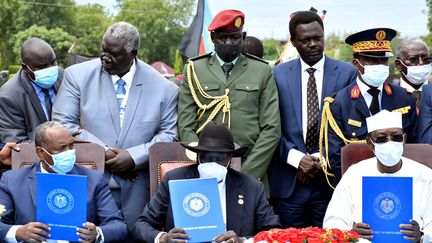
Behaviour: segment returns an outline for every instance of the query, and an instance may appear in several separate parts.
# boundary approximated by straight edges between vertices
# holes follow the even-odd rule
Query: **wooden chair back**
[[[341,151],[341,166],[342,174],[346,172],[346,171],[351,165],[361,161],[375,156],[373,152],[369,149],[367,144],[350,144],[343,147]],[[421,163],[431,168],[432,168],[432,145],[428,144],[405,144],[403,156],[411,159]]]
[[[76,150],[76,164],[92,169],[98,170],[103,172],[105,163],[105,152],[104,148],[97,144],[91,143],[75,143],[74,147]],[[17,169],[29,166],[38,161],[40,161],[36,153],[34,144],[19,144],[20,151],[12,151],[12,169]]]
[[[184,166],[191,165],[196,163],[196,159],[195,154],[190,151],[186,150],[179,142],[158,142],[149,147],[149,163],[150,185],[150,194],[152,197],[157,190],[157,188],[163,177],[168,171]],[[241,172],[241,158],[232,158],[231,168]]]

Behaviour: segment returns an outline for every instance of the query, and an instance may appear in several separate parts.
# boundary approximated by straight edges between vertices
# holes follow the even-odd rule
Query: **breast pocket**
[[[219,87],[220,87],[218,83],[207,83],[209,84],[203,83],[205,84],[201,84],[201,86],[204,92],[211,96],[217,96],[221,95],[219,91]]]
[[[233,97],[233,101],[231,102],[235,103],[235,108],[245,111],[257,111],[259,108],[259,98],[260,90],[259,85],[255,84],[236,84],[235,86],[236,92],[234,97],[230,96],[231,97]]]

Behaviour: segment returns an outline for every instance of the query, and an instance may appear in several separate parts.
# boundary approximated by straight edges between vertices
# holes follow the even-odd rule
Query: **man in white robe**
[[[410,159],[401,156],[403,152],[403,145],[406,137],[402,130],[402,120],[401,113],[384,111],[366,119],[369,133],[367,140],[370,149],[375,153],[376,157],[365,160],[351,166],[343,176],[335,190],[326,212],[323,225],[324,228],[336,228],[348,230],[353,230],[359,233],[361,237],[369,240],[373,238],[373,231],[367,223],[362,221],[362,177],[367,176],[400,177],[413,177],[413,219],[409,222],[400,225],[401,229],[401,233],[405,235],[404,238],[412,242],[432,242],[432,170],[428,167]]]

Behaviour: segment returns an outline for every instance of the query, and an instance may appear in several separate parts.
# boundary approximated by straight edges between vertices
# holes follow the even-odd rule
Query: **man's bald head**
[[[27,40],[22,44],[21,53],[21,58],[24,63],[28,62],[29,58],[30,58],[35,55],[50,53],[54,54],[54,52],[52,48],[48,43],[41,39],[36,37],[34,37]]]

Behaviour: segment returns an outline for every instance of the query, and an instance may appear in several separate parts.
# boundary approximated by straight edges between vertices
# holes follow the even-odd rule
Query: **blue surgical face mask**
[[[48,153],[51,156],[53,161],[53,165],[46,164],[53,170],[59,174],[66,174],[71,171],[75,163],[76,159],[75,149],[69,150],[56,154],[53,155],[51,154],[43,148],[47,154]]]
[[[34,82],[39,86],[44,89],[48,89],[52,87],[56,81],[58,77],[58,66],[53,66],[43,69],[37,71],[33,71],[27,66],[34,74],[35,78]]]
[[[372,65],[361,65],[360,61],[357,62],[364,68],[364,72],[361,76],[362,80],[367,84],[374,87],[378,87],[383,84],[389,75],[389,66],[383,65],[384,64]]]

